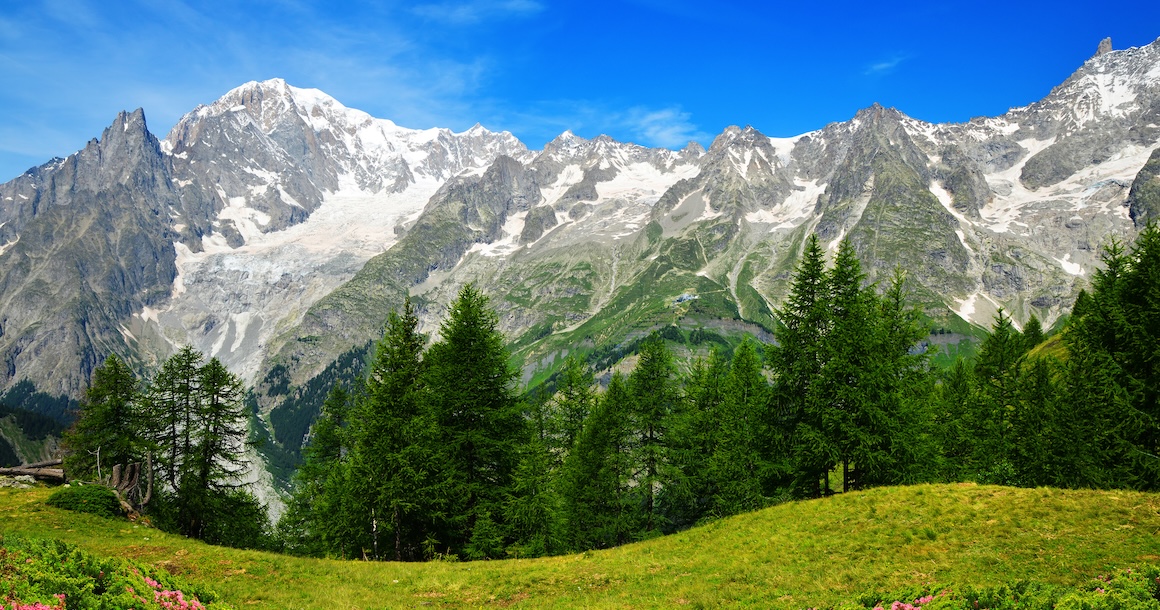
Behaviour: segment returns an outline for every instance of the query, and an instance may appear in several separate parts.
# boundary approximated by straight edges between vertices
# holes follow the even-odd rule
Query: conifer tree
[[[522,450],[519,462],[513,475],[512,486],[505,500],[504,513],[505,521],[509,524],[513,541],[509,552],[516,557],[538,557],[556,552],[560,548],[559,501],[552,478],[556,472],[551,466],[551,459],[548,451],[539,440],[533,438]]]
[[[377,345],[364,390],[357,401],[351,428],[351,451],[349,459],[352,491],[361,508],[363,526],[371,542],[371,554],[374,558],[417,559],[421,557],[421,545],[430,527],[428,516],[437,507],[427,475],[434,471],[434,445],[431,419],[421,407],[424,335],[418,332],[418,320],[411,301],[407,296],[401,314],[393,310],[389,315],[384,335]]]
[[[628,492],[632,476],[630,448],[631,438],[630,408],[633,399],[625,378],[618,372],[613,375],[606,391],[597,401],[585,424],[572,452],[567,456],[562,470],[560,489],[565,545],[575,551],[610,547],[626,543],[638,528],[639,511],[632,503]]]
[[[110,474],[112,466],[142,461],[144,454],[144,447],[136,432],[141,426],[137,416],[139,383],[131,369],[117,355],[110,355],[101,366],[94,370],[92,381],[81,403],[77,420],[72,429],[67,432],[63,440],[67,451],[65,466],[72,479],[104,478]]]
[[[345,494],[346,490],[336,484],[343,455],[347,421],[348,395],[342,386],[336,384],[331,389],[318,417],[310,429],[310,438],[303,450],[303,462],[294,475],[293,492],[278,526],[285,549],[289,553],[313,556],[323,556],[330,552],[346,557],[341,544],[329,548],[324,540],[333,540],[339,537],[327,532],[329,526],[348,519],[338,508],[339,502],[327,495],[340,491]]]
[[[1022,331],[1022,335],[1024,342],[1024,351],[1030,351],[1041,343],[1044,339],[1044,335],[1041,323],[1037,316],[1032,314],[1029,318]]]
[[[711,499],[709,510],[714,516],[722,517],[757,509],[768,503],[762,485],[773,469],[772,457],[762,451],[763,424],[770,400],[770,387],[761,372],[761,362],[752,342],[746,337],[734,353],[725,382],[720,410],[720,432],[710,459],[710,470],[716,489]]]
[[[147,428],[146,436],[157,448],[158,458],[157,463],[170,490],[178,489],[186,467],[185,460],[191,453],[199,412],[199,375],[203,359],[201,354],[189,346],[185,346],[163,362],[161,368],[147,388],[143,402],[143,415]]]
[[[768,359],[775,376],[775,410],[769,424],[770,430],[778,430],[782,451],[791,456],[790,482],[797,496],[817,497],[826,491],[823,482],[833,462],[829,444],[822,428],[819,405],[812,402],[810,397],[818,394],[811,391],[823,363],[823,343],[829,331],[830,321],[828,316],[824,256],[816,235],[807,236],[802,256],[794,275],[790,292],[782,308],[777,311],[779,323],[775,333],[776,344],[769,352]]]
[[[882,369],[884,355],[878,344],[876,297],[871,289],[862,287],[864,276],[852,245],[844,238],[839,245],[833,267],[825,276],[829,331],[822,343],[822,364],[808,394],[808,408],[817,412],[810,418],[818,424],[819,446],[815,448],[829,464],[841,464],[843,474],[843,491],[851,490],[852,464],[866,471],[882,468],[878,462],[888,458],[880,449],[884,434],[888,432],[890,415],[883,412],[883,376],[888,373]]]
[[[722,407],[726,381],[729,371],[729,362],[714,348],[706,358],[695,361],[684,385],[684,405],[670,420],[666,450],[669,474],[658,501],[662,504],[662,510],[671,527],[680,528],[691,526],[710,513],[712,499],[720,485],[710,463],[719,446],[723,414]]]
[[[1026,346],[1019,332],[1015,328],[1010,318],[1001,309],[996,315],[992,330],[980,347],[974,368],[978,394],[972,404],[976,410],[972,417],[973,433],[978,437],[977,450],[973,460],[983,472],[993,472],[998,474],[985,476],[987,482],[1012,482],[1003,469],[1009,468],[1012,449],[1011,417],[1016,407],[1021,379],[1021,367]]]
[[[632,421],[636,432],[634,447],[634,461],[638,469],[636,492],[639,496],[639,504],[643,519],[644,534],[649,535],[666,527],[657,503],[657,495],[665,482],[666,430],[679,398],[672,356],[659,334],[655,332],[641,343],[639,360],[628,380],[633,397]]]
[[[216,502],[238,487],[237,478],[245,469],[245,449],[248,432],[244,401],[245,389],[241,379],[229,372],[217,358],[212,358],[198,370],[197,379],[198,394],[195,404],[196,411],[190,422],[195,428],[184,435],[192,439],[190,451],[183,459],[184,468],[178,491],[179,505],[185,512],[183,521],[187,535],[199,538],[205,538],[207,525],[214,517]]]
[[[547,433],[545,441],[546,447],[552,456],[554,462],[558,465],[572,448],[592,408],[595,398],[593,389],[595,384],[591,371],[580,360],[573,356],[568,356],[558,378],[556,393],[546,406],[547,412]]]
[[[515,373],[509,367],[504,338],[499,331],[497,314],[488,305],[488,299],[469,283],[461,289],[440,329],[441,339],[427,350],[423,377],[424,395],[437,435],[440,495],[444,500],[443,531],[435,537],[454,552],[465,547],[477,525],[487,530],[481,539],[491,540],[490,527],[502,528],[503,502],[510,489],[512,473],[518,458],[518,449],[527,439],[526,424],[515,394]],[[486,513],[487,519],[477,523]]]

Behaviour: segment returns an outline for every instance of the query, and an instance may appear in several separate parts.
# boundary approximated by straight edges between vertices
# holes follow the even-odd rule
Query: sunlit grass
[[[60,538],[99,553],[136,558],[213,589],[237,607],[276,608],[372,608],[429,605],[436,607],[506,606],[603,608],[743,605],[753,607],[798,607],[836,604],[868,590],[886,592],[903,586],[932,583],[985,586],[1029,580],[1055,584],[1078,584],[1113,568],[1160,561],[1160,495],[1128,492],[1070,491],[965,485],[937,485],[877,489],[812,501],[791,503],[713,523],[671,536],[610,550],[554,558],[467,563],[396,564],[306,559],[208,546],[128,523],[57,510],[43,505],[48,490],[0,490],[0,531],[28,536]]]

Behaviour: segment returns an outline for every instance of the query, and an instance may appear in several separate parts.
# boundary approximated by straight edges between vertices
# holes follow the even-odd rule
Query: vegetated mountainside
[[[501,160],[481,174],[454,178],[438,192],[396,246],[369,261],[348,283],[317,302],[298,325],[271,342],[267,367],[281,365],[292,384],[302,383],[356,339],[374,335],[385,314],[408,292],[419,299],[429,330],[458,286],[473,281],[492,296],[528,382],[542,380],[568,352],[589,355],[615,348],[652,329],[669,325],[714,328],[723,320],[740,322],[735,330],[769,328],[806,234],[816,232],[832,252],[841,238],[850,239],[873,280],[901,265],[927,315],[943,328],[962,330],[964,320],[985,326],[1000,307],[1024,321],[1033,314],[1050,325],[1061,317],[1099,263],[1100,246],[1113,236],[1129,242],[1148,214],[1156,168],[1147,162],[1160,143],[1160,44],[1096,55],[1040,102],[994,117],[957,124],[929,124],[875,105],[851,119],[795,138],[768,138],[752,128],[728,128],[706,152],[694,145],[679,152],[647,150],[601,137],[588,141],[566,133],[524,165]]]
[[[478,126],[459,135],[443,129],[409,130],[344,107],[316,90],[296,89],[279,80],[247,84],[186,115],[163,141],[148,132],[142,110],[123,114],[81,152],[33,169],[0,188],[0,374],[0,388],[28,378],[44,391],[79,397],[92,371],[111,352],[148,371],[179,345],[191,344],[253,378],[265,343],[278,325],[295,325],[307,305],[352,276],[365,260],[394,243],[393,225],[416,212],[445,179],[467,169],[484,166],[502,154],[520,156],[526,149],[509,134],[494,134]]]
[[[492,298],[527,383],[547,379],[567,352],[606,360],[652,329],[673,325],[725,337],[769,329],[806,235],[816,231],[831,250],[848,237],[874,280],[902,265],[927,314],[944,330],[966,331],[971,323],[987,324],[999,306],[1023,321],[1033,313],[1049,325],[1060,317],[1098,263],[1100,245],[1113,235],[1128,241],[1155,210],[1155,151],[1160,140],[1160,43],[1096,55],[1039,103],[961,124],[929,124],[877,105],[797,138],[769,138],[752,128],[728,127],[706,150],[695,143],[678,152],[565,133],[535,153],[510,135],[475,127],[464,132],[406,129],[346,107],[317,90],[295,88],[279,80],[246,84],[185,116],[163,141],[149,134],[141,111],[124,115],[81,152],[30,171],[0,189],[0,387],[28,378],[47,391],[78,396],[94,366],[115,351],[145,372],[180,344],[191,344],[259,386],[262,410],[277,408],[340,356],[376,337],[389,310],[411,293],[430,332],[460,285],[473,281]]]
[[[1022,489],[964,484],[883,488],[782,505],[718,521],[663,538],[580,555],[508,561],[399,563],[302,559],[266,553],[214,547],[119,521],[49,508],[43,504],[48,489],[0,490],[0,516],[5,534],[61,539],[100,554],[129,557],[182,575],[186,581],[213,589],[231,605],[276,608],[345,605],[403,606],[430,601],[446,607],[474,607],[484,604],[517,604],[523,607],[649,607],[749,605],[756,607],[828,607],[864,596],[890,604],[892,592],[930,587],[961,594],[969,587],[991,587],[1023,581],[1088,588],[1092,578],[1159,561],[1153,533],[1160,527],[1160,500],[1156,495],[1122,491]]]

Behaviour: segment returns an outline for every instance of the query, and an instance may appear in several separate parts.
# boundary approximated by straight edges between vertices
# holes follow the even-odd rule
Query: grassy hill
[[[235,607],[288,608],[475,607],[480,606],[634,608],[743,606],[796,608],[835,605],[869,591],[886,593],[915,585],[993,586],[1021,580],[1075,586],[1117,568],[1160,562],[1160,495],[1126,492],[1019,489],[967,484],[884,488],[811,501],[791,503],[713,523],[672,536],[609,550],[555,558],[467,563],[402,564],[304,559],[208,546],[119,520],[110,520],[53,509],[43,503],[50,489],[0,490],[0,533],[62,539],[99,554],[134,558],[166,570],[191,583],[210,587]]]

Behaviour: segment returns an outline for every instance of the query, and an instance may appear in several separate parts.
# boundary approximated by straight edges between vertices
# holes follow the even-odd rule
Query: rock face
[[[171,216],[182,214],[182,204],[158,141],[148,132],[142,111],[120,114],[99,140],[92,140],[81,152],[34,169],[0,187],[0,310],[0,382],[5,388],[23,378],[33,379],[44,392],[79,395],[91,370],[111,351],[123,351],[126,340],[124,323],[135,313],[166,300],[176,273]]]
[[[487,131],[409,130],[343,106],[319,91],[294,88],[279,80],[247,84],[186,115],[163,142],[149,135],[140,112],[120,116],[101,138],[68,159],[53,161],[0,187],[0,386],[27,377],[51,390],[78,394],[94,365],[114,350],[144,368],[186,342],[219,359],[259,388],[264,408],[276,408],[287,383],[303,384],[340,354],[377,336],[388,312],[409,292],[418,303],[424,327],[432,332],[460,286],[472,281],[490,295],[527,375],[550,369],[569,351],[603,349],[672,322],[758,329],[771,326],[807,234],[815,231],[830,250],[849,238],[875,281],[903,268],[929,317],[987,324],[1000,306],[1022,321],[1033,313],[1049,324],[1063,314],[1098,264],[1100,246],[1112,235],[1127,240],[1160,209],[1160,48],[1160,42],[1144,47],[1098,53],[1039,103],[961,124],[929,124],[876,104],[845,120],[793,138],[769,138],[753,128],[727,127],[706,150],[694,144],[678,152],[565,133],[535,153],[508,134]],[[278,367],[277,396],[264,375]]]
[[[1097,57],[1113,51],[1111,37],[1109,37],[1102,39],[1098,46],[1097,51],[1095,56]]]

